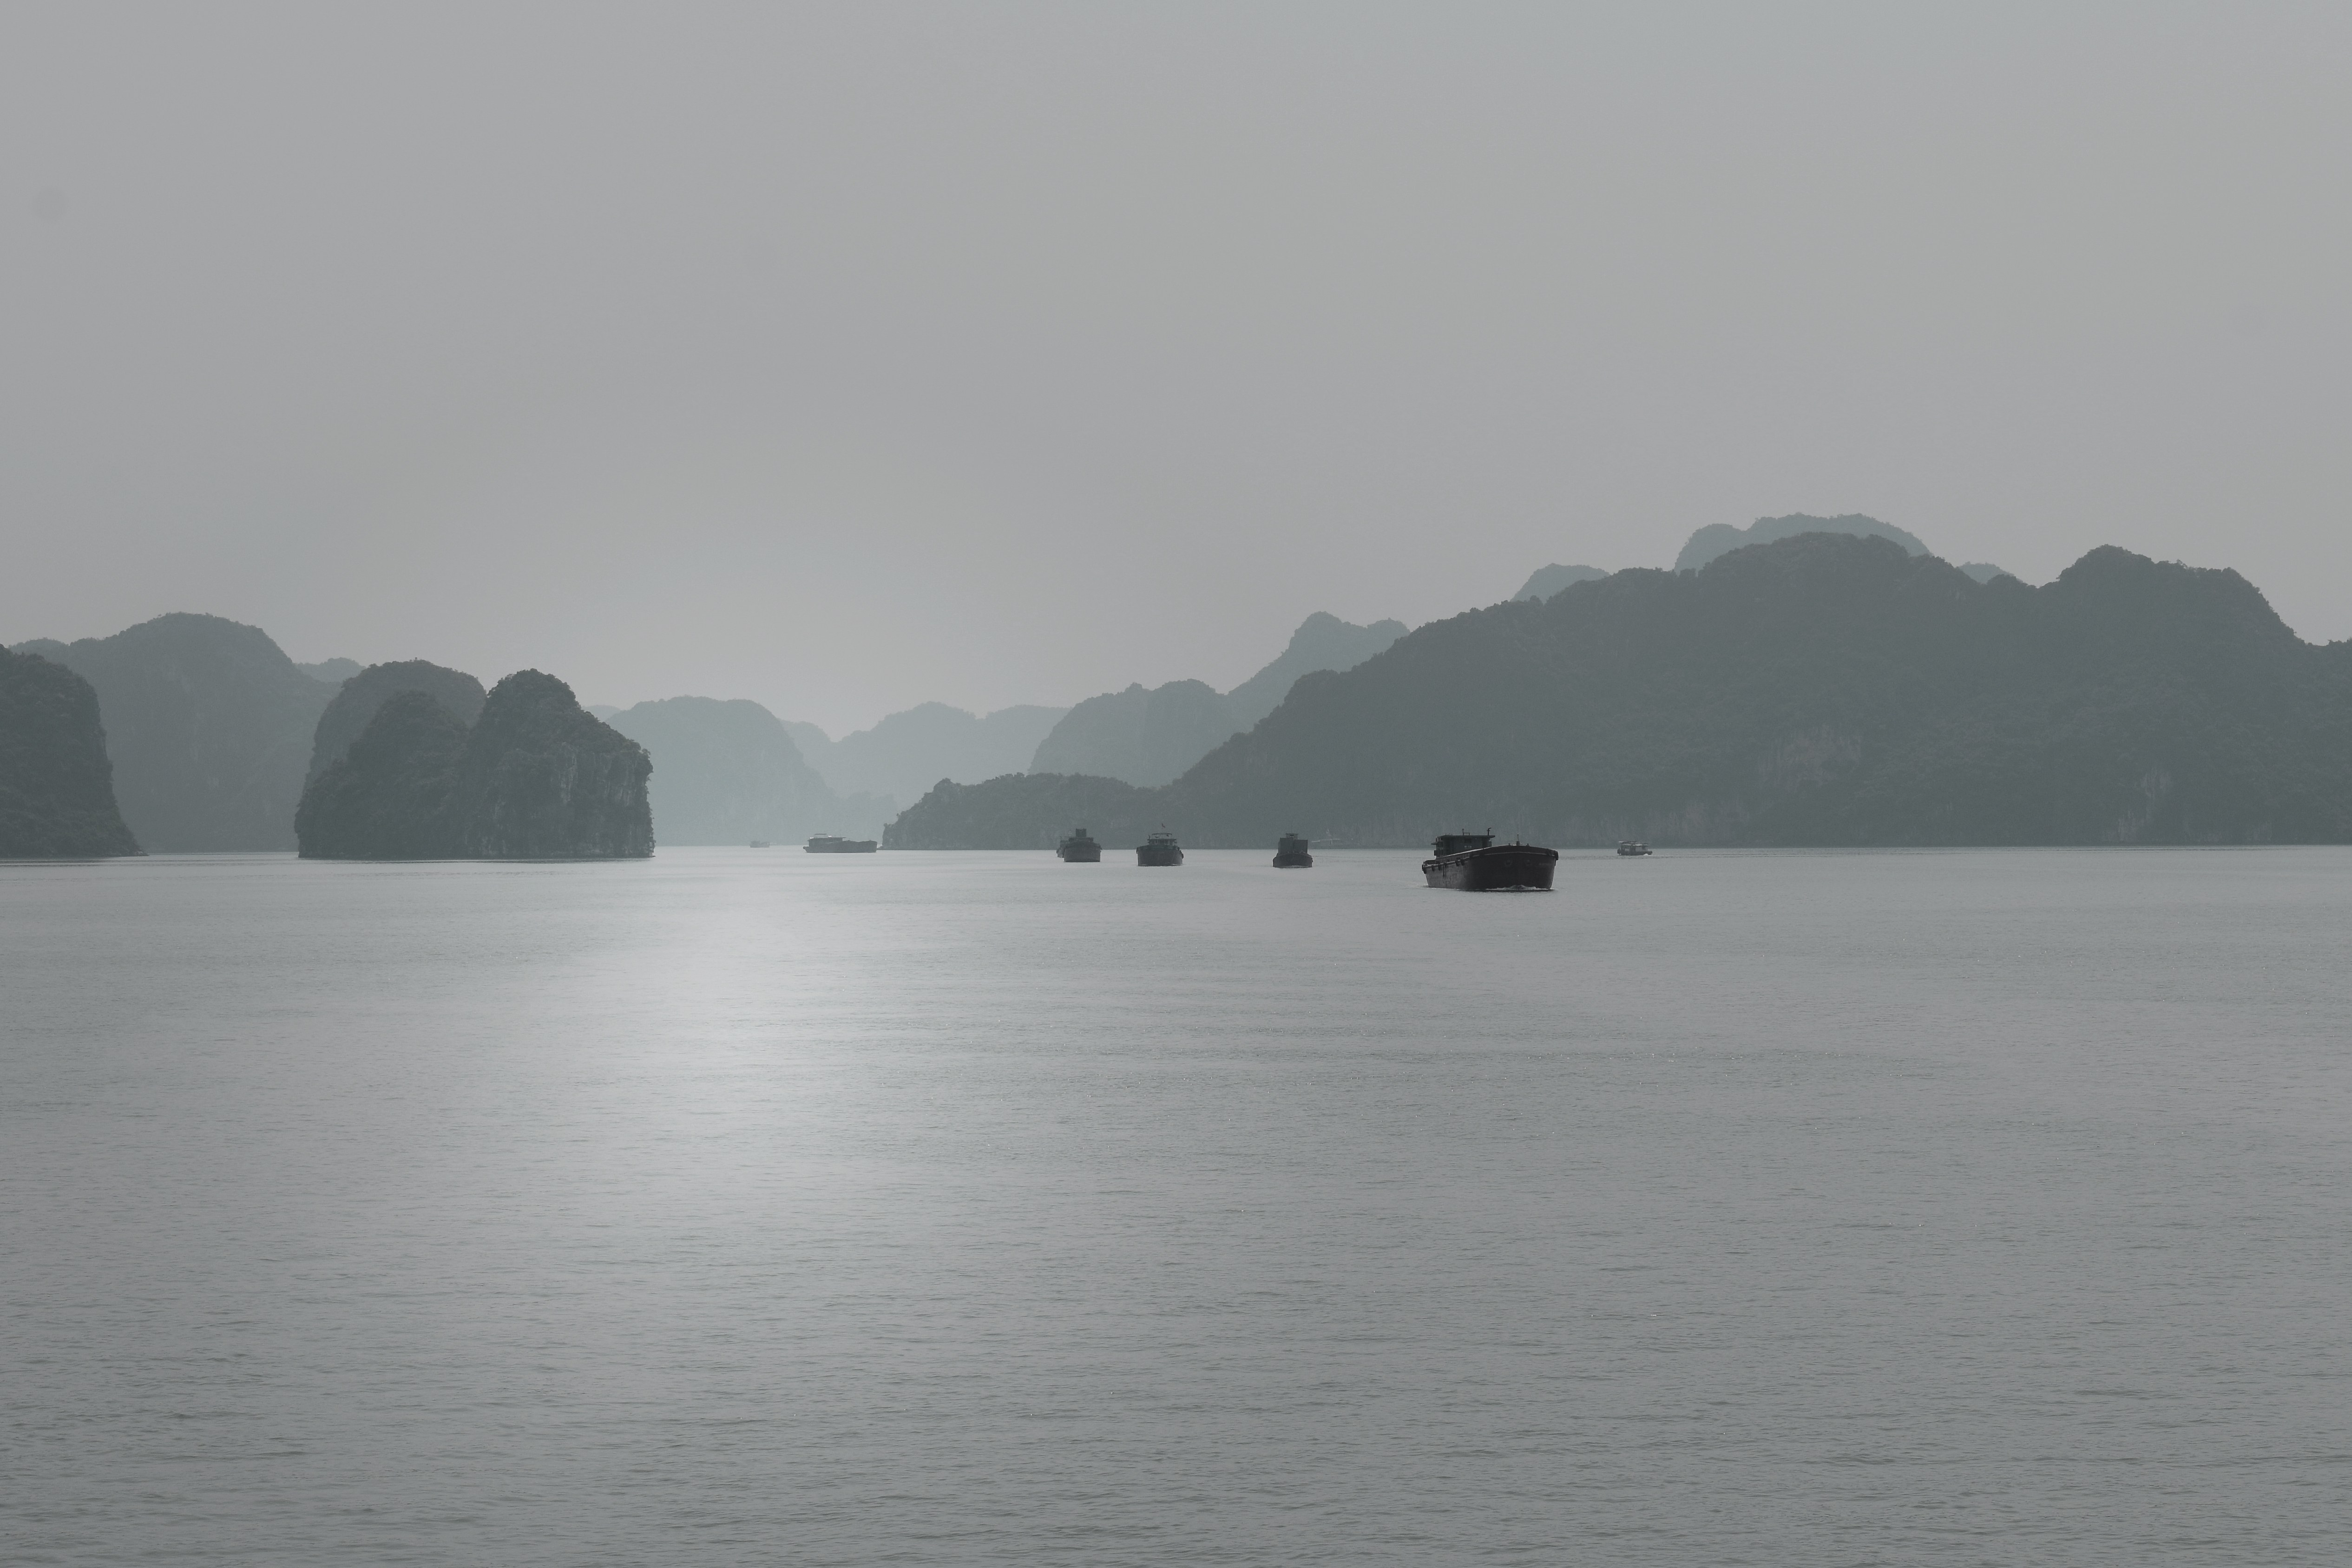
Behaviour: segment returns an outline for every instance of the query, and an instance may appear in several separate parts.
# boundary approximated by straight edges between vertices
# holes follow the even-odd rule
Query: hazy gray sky
[[[429,657],[493,677],[529,664],[565,676],[586,700],[741,695],[839,730],[928,697],[981,709],[1192,675],[1229,686],[1273,654],[1308,611],[1418,622],[1504,597],[1545,561],[1665,565],[1694,527],[1791,511],[1864,511],[2040,581],[2098,543],[2242,570],[2306,637],[2350,636],[2352,7],[1419,5],[40,5],[13,0],[0,28],[0,637],[101,635],[165,610],[205,610],[265,626],[297,659]]]

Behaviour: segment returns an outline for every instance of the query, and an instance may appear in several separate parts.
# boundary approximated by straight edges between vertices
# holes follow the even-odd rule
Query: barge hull
[[[1424,860],[1423,869],[1429,887],[1466,891],[1551,890],[1559,857],[1558,851],[1533,845],[1508,845],[1475,849]]]

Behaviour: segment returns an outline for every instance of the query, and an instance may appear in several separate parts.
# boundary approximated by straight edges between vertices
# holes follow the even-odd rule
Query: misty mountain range
[[[1277,706],[1302,674],[1349,669],[1385,649],[1406,632],[1403,623],[1391,620],[1360,627],[1319,612],[1302,623],[1281,655],[1225,695],[1197,681],[1178,681],[1148,690],[1138,685],[1087,699],[1066,712],[1040,744],[1024,771],[1103,777],[1146,788],[1172,781],[1230,737],[1249,729]]]
[[[1828,533],[1887,538],[1916,557],[1932,553],[1924,542],[1907,531],[1861,514],[1827,517],[1794,513],[1781,517],[1759,518],[1744,529],[1723,524],[1707,525],[1695,530],[1679,553],[1673,568],[1676,571],[1695,571],[1729,551],[1752,544],[1771,542],[1806,533]],[[1597,580],[1611,574],[1590,566],[1553,564],[1536,570],[1513,598],[1520,600],[1546,601],[1575,582]],[[1962,563],[1958,569],[1982,583],[2007,573],[1989,562]]]
[[[806,761],[788,726],[754,702],[685,696],[642,703],[613,714],[606,722],[646,748],[656,764],[650,790],[657,841],[676,845],[792,841],[825,831],[873,837],[894,812],[889,801],[865,792],[842,795]]]
[[[1254,841],[1287,831],[1362,843],[1412,842],[1471,821],[1579,843],[1620,834],[1672,842],[2129,842],[2339,836],[2332,741],[2345,721],[2315,692],[2342,657],[2299,643],[2232,573],[2190,574],[2175,599],[2208,643],[2224,624],[2278,665],[2273,683],[2217,694],[2245,650],[2201,644],[2131,595],[2173,580],[2131,576],[2127,551],[2097,552],[2039,591],[1982,564],[1948,567],[1911,534],[1867,517],[1790,517],[1695,533],[1673,572],[1546,567],[1510,601],[1421,629],[1310,615],[1280,655],[1229,693],[1191,680],[1101,694],[1066,709],[1024,706],[981,716],[925,703],[838,740],[748,702],[686,696],[593,712],[651,755],[654,837],[669,844],[788,841],[819,831],[883,837],[893,847],[1045,847],[1080,820],[1115,839],[1163,818],[1201,844]],[[426,663],[296,665],[261,631],[210,616],[173,613],[103,639],[19,644],[8,689],[33,696],[0,706],[0,818],[17,844],[110,843],[109,820],[152,851],[294,848],[296,806],[397,694],[422,693],[441,715],[409,714],[407,744],[452,751],[486,701],[478,678]],[[2033,664],[2034,651],[2088,647],[2069,617],[2094,601],[2113,628],[2154,616],[2095,681]],[[102,725],[111,789],[91,793],[88,735],[69,744],[82,686]],[[2029,810],[2010,777],[1962,800],[1937,789],[2011,766],[2051,775]],[[2269,758],[2272,770],[2224,764],[2206,732],[2253,734],[2244,756]],[[2050,754],[2061,741],[2103,758],[2095,788]],[[1908,604],[1901,637],[1872,619],[1874,596]],[[63,789],[79,801],[61,815],[22,804]],[[2223,578],[2261,609],[2215,610]],[[1957,621],[1921,612],[1950,584]],[[1883,687],[1906,669],[1922,684],[1899,698]],[[85,758],[44,772],[26,758]],[[2160,670],[2177,687],[2141,689]]]
[[[77,785],[75,814],[126,823],[134,844],[29,805],[11,840],[42,854],[41,844],[118,845],[109,852],[294,850],[304,792],[351,751],[391,698],[410,692],[428,697],[447,723],[420,708],[404,713],[401,744],[454,758],[487,700],[480,679],[421,659],[362,667],[348,659],[297,665],[261,630],[208,615],[173,613],[103,639],[20,643],[26,664],[72,673],[105,728],[75,744],[102,745],[112,782]],[[821,831],[877,837],[899,807],[944,780],[976,781],[1024,769],[1057,744],[1111,768],[1157,767],[1171,778],[1277,702],[1299,672],[1352,664],[1403,632],[1397,622],[1363,629],[1319,613],[1304,623],[1283,653],[1228,695],[1186,681],[1206,702],[1207,723],[1171,726],[1120,711],[1125,694],[1108,694],[1074,709],[1019,706],[980,717],[942,704],[924,704],[835,742],[814,726],[782,722],[756,703],[688,696],[582,712],[643,747],[656,759],[649,791],[656,841],[680,845],[793,841]],[[493,811],[484,804],[416,803],[431,791],[413,779],[393,779],[378,775],[338,782],[339,817],[368,816],[371,827],[320,829],[323,854],[419,852],[422,845],[486,842],[487,831],[449,826]],[[18,713],[0,745],[47,757],[57,752],[53,728]],[[32,800],[49,789],[28,766],[11,775]],[[1107,755],[1106,730],[1127,753]],[[1068,736],[1062,727],[1074,713],[1085,716]]]
[[[1552,844],[1879,845],[2227,843],[2352,841],[2352,643],[2303,643],[2243,578],[2100,548],[2039,589],[2000,573],[1987,581],[1885,537],[1812,531],[1732,549],[1693,572],[1633,570],[1572,584],[1546,601],[1514,601],[1426,625],[1351,671],[1303,677],[1276,713],[1161,789],[1029,776],[937,791],[892,823],[888,846],[1040,847],[1076,809],[1108,843],[1164,822],[1201,847],[1268,845],[1284,831],[1362,846],[1426,843],[1437,831],[1486,829]]]
[[[981,716],[933,701],[887,716],[873,727],[833,740],[816,725],[795,721],[786,726],[804,758],[839,794],[879,796],[885,814],[919,797],[941,779],[978,779],[1026,769],[1037,747],[1067,710],[1032,705],[1015,706]]]

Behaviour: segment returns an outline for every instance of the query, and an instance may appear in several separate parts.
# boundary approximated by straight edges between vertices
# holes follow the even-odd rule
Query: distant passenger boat
[[[1621,856],[1648,856],[1653,852],[1644,842],[1633,841],[1622,841],[1617,845],[1616,853]]]
[[[1075,863],[1100,862],[1102,844],[1091,838],[1087,828],[1081,826],[1060,842],[1056,852],[1064,862]]]
[[[875,852],[877,849],[877,841],[848,840],[835,835],[819,834],[809,839],[804,845],[805,852],[845,853]]]
[[[1181,866],[1183,862],[1183,853],[1174,835],[1164,829],[1150,833],[1145,843],[1136,848],[1139,866]]]
[[[1422,862],[1428,886],[1469,891],[1550,890],[1559,857],[1557,850],[1522,844],[1495,845],[1492,832],[1442,834],[1433,842],[1433,857]]]
[[[770,841],[753,840],[749,841],[749,847],[754,849],[763,849],[772,847]]]
[[[1272,863],[1276,868],[1311,868],[1314,862],[1309,849],[1309,840],[1298,834],[1281,835]]]

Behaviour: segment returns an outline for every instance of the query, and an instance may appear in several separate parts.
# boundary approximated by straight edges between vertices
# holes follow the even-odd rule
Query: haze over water
[[[8,1561],[480,1564],[2340,1563],[2352,1550],[2345,1308],[2352,1294],[2351,851],[1570,854],[1550,896],[1428,892],[1409,853],[1330,852],[1299,873],[1236,851],[1152,872],[1111,862],[1066,868],[1046,855],[667,851],[646,863],[379,865],[215,856],[0,869],[7,1086],[0,1133],[0,1343],[8,1374],[0,1531]]]

